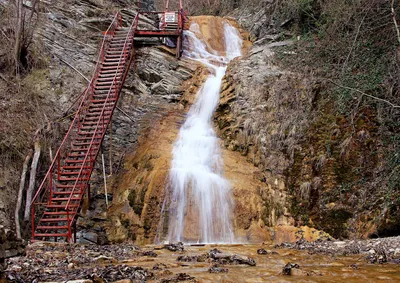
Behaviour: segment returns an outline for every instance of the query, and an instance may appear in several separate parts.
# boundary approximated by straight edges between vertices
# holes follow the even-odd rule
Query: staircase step
[[[60,211],[52,212],[46,211],[45,210],[44,215],[53,215],[51,216],[60,215],[67,215],[67,211]],[[73,211],[69,211],[69,217],[72,218],[73,218],[73,216],[77,213]],[[63,209],[65,206],[64,204]]]
[[[100,68],[100,72],[103,73],[105,71],[110,71],[110,70],[115,72],[118,71],[123,71],[125,67],[125,64],[120,64],[119,67],[116,65],[112,66],[104,65],[103,62]]]
[[[118,80],[114,80],[112,77],[111,79],[100,81],[96,81],[95,86],[95,87],[104,86],[111,87],[113,84],[113,86],[118,83]]]
[[[112,70],[110,70],[102,69],[100,72],[101,77],[102,75],[106,75],[113,74],[122,75],[123,71],[123,70],[121,67],[119,71],[114,70],[116,69]]]
[[[60,196],[70,196],[71,194],[71,191],[55,191],[54,190],[53,195]],[[75,191],[77,192],[72,193],[73,197],[75,195],[80,195],[80,191]]]
[[[117,89],[116,85],[111,86],[113,87],[109,86],[100,86],[96,85],[95,88],[95,90],[110,90],[110,89],[114,91]]]
[[[77,178],[72,178],[74,177],[69,178],[67,177],[63,178],[61,177],[57,180],[62,181],[75,181],[73,182],[77,181]],[[80,176],[79,181],[88,181],[91,179],[87,177],[85,178],[81,177]]]
[[[67,201],[71,198],[53,198],[52,200],[53,202],[60,201]],[[80,200],[83,198],[77,197],[72,197],[71,200],[73,201]]]
[[[75,141],[71,144],[74,146],[87,146],[92,144],[92,142],[94,145],[99,146],[100,144],[100,142],[93,141],[79,142],[79,143]],[[96,122],[84,122],[87,123],[98,123]]]
[[[112,40],[113,42],[116,39],[126,38],[129,34],[130,33],[125,31],[120,33],[115,33],[115,34]],[[133,36],[129,36],[129,38],[133,38]]]
[[[78,169],[82,168],[82,166],[63,166],[62,168],[66,170],[71,170]],[[83,169],[91,169],[91,166],[83,166]]]
[[[59,188],[72,188],[76,185],[72,184],[56,184],[56,187]],[[86,185],[81,184],[77,184],[76,187],[77,188],[83,187]]]
[[[101,124],[99,123],[98,127],[97,124],[95,125],[81,126],[80,130],[87,131],[91,131],[91,130],[95,131],[97,129],[99,132],[102,128],[103,129],[107,127],[107,124]]]
[[[125,45],[128,48],[131,44],[132,43],[128,42],[126,44],[123,42],[111,42],[109,46],[109,48],[116,48],[120,47],[122,49]]]
[[[98,131],[80,131],[79,130],[78,135],[83,136],[89,137],[91,138],[95,135],[99,135],[103,134],[104,131],[101,131],[101,129],[105,130],[105,128],[99,128]]]
[[[92,103],[96,104],[101,103],[113,103],[118,100],[115,98],[109,98],[107,99],[98,99],[92,100]]]
[[[113,48],[109,47],[107,50],[107,52],[119,52],[119,53],[123,52],[127,52],[128,51],[124,49],[122,45],[121,47],[111,47]]]
[[[75,163],[75,164],[79,163],[83,163],[84,160],[67,159],[66,159],[65,162],[66,163],[71,163],[71,164]],[[88,163],[96,161],[92,159],[87,159],[85,163]]]
[[[90,116],[92,117],[85,117],[85,119],[84,123],[88,122],[97,121],[101,118],[94,116]],[[108,116],[104,116],[105,121],[110,120],[110,115],[106,115]]]
[[[100,117],[100,115],[102,111],[102,109],[95,108],[91,109],[88,110],[92,110],[90,112],[86,114],[86,117]],[[108,118],[112,112],[112,110],[110,109],[106,109],[103,113],[104,115],[102,116],[106,116],[107,114]]]
[[[117,97],[117,93],[116,95],[115,91],[110,93],[109,90],[101,89],[96,89],[94,92],[93,97],[97,98],[98,97],[100,96],[103,100],[104,99],[108,97],[116,98]]]
[[[114,107],[113,107],[115,104],[115,102],[113,106],[109,106],[103,107],[103,105],[96,105],[92,104],[88,110],[92,113],[99,113],[97,114],[100,118],[102,111],[103,113],[103,114],[107,111],[112,111]],[[104,107],[104,112],[103,110]]]
[[[88,125],[97,124],[99,121],[100,125],[102,123],[107,124],[110,119],[111,119],[109,115],[105,116],[94,116],[86,117],[82,124],[83,125]]]
[[[35,233],[34,235],[35,239],[37,237],[67,237],[68,235],[68,233],[53,233],[55,234],[47,233]]]
[[[124,41],[127,37],[129,41],[130,40],[131,40],[135,37],[131,36],[128,37],[128,34],[130,33],[125,33],[127,34],[118,34],[113,37],[112,42],[119,41],[117,40],[121,40],[123,39]]]
[[[122,76],[114,73],[108,73],[110,74],[105,74],[101,76],[99,76],[98,81],[105,81],[114,80],[114,78],[117,80],[121,80]]]
[[[109,66],[114,68],[117,69],[117,67],[122,68],[120,67],[124,67],[126,62],[124,61],[126,60],[121,61],[117,60],[115,61],[104,61],[100,64],[102,64],[102,67],[100,68],[108,67],[109,67]]]
[[[57,230],[68,229],[68,226],[37,226],[36,229],[39,230]]]
[[[63,172],[65,171],[59,173],[61,174],[59,175],[64,176],[68,176],[79,175],[80,172],[79,171],[67,172]],[[81,174],[82,175],[88,175],[90,172],[86,170],[83,170]]]
[[[88,156],[88,157],[96,155],[96,153],[92,152],[87,154],[85,153],[70,153],[69,152],[68,157],[84,157]]]
[[[87,141],[91,141],[93,137],[94,136],[89,137],[79,137],[74,140],[80,141],[84,140]],[[93,140],[94,140],[94,141],[102,138],[102,135],[97,135],[99,136],[95,136]]]
[[[107,127],[107,123],[102,124],[102,123],[95,122],[92,124],[88,124],[81,127],[81,130],[88,131],[92,130],[96,130],[96,127],[99,130],[103,128]],[[80,151],[87,150],[90,148],[88,147],[84,148],[84,147],[79,148],[77,147],[76,147],[72,150],[75,151]],[[96,146],[92,146],[92,148],[96,148]],[[97,125],[98,123],[98,127]]]
[[[92,144],[92,148],[95,149],[101,144],[97,143],[94,143],[96,142],[91,143],[90,141],[85,144],[73,144],[72,151],[85,151],[89,150],[89,149]],[[94,126],[96,125],[92,125],[92,127]],[[93,123],[95,123],[94,121]],[[89,124],[88,126],[90,126]],[[96,123],[97,125],[97,122]]]
[[[62,205],[50,204],[51,205],[47,205],[47,208],[62,208],[64,209],[66,205]],[[72,207],[79,207],[79,204],[70,204],[67,206]]]
[[[124,55],[128,55],[130,53],[127,51],[121,50],[117,50],[111,51],[113,50],[107,50],[106,53],[106,57],[110,55],[114,56],[118,55],[119,57],[122,52]]]
[[[39,221],[44,222],[65,222],[69,220],[70,221],[71,221],[74,219],[70,217],[69,219],[65,217],[61,217],[63,218],[43,218]]]
[[[106,63],[111,62],[115,62],[123,64],[126,62],[126,56],[116,56],[118,57],[107,58],[107,56],[103,62]]]
[[[106,53],[105,57],[106,61],[107,59],[111,59],[122,58],[126,56],[127,58],[129,55],[129,53],[127,52],[115,52],[111,53]]]
[[[104,108],[104,112],[102,105],[96,105],[92,104],[88,110],[90,111],[90,114],[97,114],[98,117],[103,116],[101,115],[102,111],[104,115],[105,112],[112,112],[113,108],[114,107],[107,106]]]
[[[117,76],[114,74],[111,74],[107,75],[100,76],[97,78],[97,82],[106,82],[111,81],[111,83],[115,79],[116,81],[121,80],[121,76]]]

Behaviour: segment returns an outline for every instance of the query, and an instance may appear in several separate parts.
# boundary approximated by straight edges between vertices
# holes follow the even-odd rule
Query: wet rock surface
[[[213,267],[217,267],[220,265],[238,265],[243,264],[253,266],[257,265],[256,264],[255,260],[251,258],[234,254],[226,254],[221,251],[217,249],[213,249],[206,253],[198,255],[189,255],[179,256],[176,261],[185,262],[210,262],[214,263]],[[216,271],[219,269],[217,268],[215,269],[211,269]],[[224,271],[218,271],[221,272],[226,272]],[[219,273],[215,272],[213,273]]]
[[[183,252],[184,250],[184,244],[181,242],[177,242],[179,243],[172,243],[166,244],[162,247],[170,251],[179,251]]]
[[[232,255],[229,254],[225,254],[218,250],[211,250],[209,254],[210,258],[215,262],[219,264],[226,265],[224,264],[233,265],[242,264],[246,265],[255,266],[256,264],[255,260],[252,258],[247,257],[234,254]]]

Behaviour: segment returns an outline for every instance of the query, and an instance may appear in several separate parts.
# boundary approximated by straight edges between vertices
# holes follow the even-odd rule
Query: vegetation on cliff
[[[292,201],[291,210],[298,224],[313,225],[330,233],[335,237],[362,236],[386,236],[399,234],[400,180],[400,85],[399,28],[400,10],[397,2],[392,0],[354,1],[290,0],[272,1],[222,1],[219,11],[238,17],[241,23],[253,33],[255,44],[250,56],[241,63],[237,62],[227,80],[237,88],[236,95],[247,90],[250,95],[252,90],[244,87],[254,83],[259,93],[253,107],[267,107],[270,114],[254,115],[238,124],[238,132],[222,130],[225,136],[238,142],[235,148],[253,159],[267,177],[272,172],[285,178]],[[275,52],[275,56],[265,59],[266,64],[281,67],[277,74],[265,73],[261,88],[255,78],[240,79],[238,68],[261,68],[258,61]],[[237,100],[246,99],[244,95],[235,96]],[[244,110],[237,110],[236,114],[240,116]],[[266,134],[261,126],[269,128]],[[218,118],[219,125],[225,121]]]

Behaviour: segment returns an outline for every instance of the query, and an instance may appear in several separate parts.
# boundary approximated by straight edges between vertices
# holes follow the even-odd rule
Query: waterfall
[[[226,67],[230,60],[241,55],[242,40],[237,29],[224,21],[223,30],[225,50],[224,54],[220,54],[211,48],[201,36],[199,24],[195,23],[191,25],[190,30],[184,32],[185,37],[184,44],[184,57],[200,62],[209,68],[210,74],[197,94],[196,101],[189,110],[186,120],[180,130],[178,138],[173,147],[173,157],[169,177],[167,192],[169,200],[168,209],[168,231],[167,240],[171,242],[178,241],[204,243],[232,243],[234,239],[232,224],[232,209],[233,205],[230,182],[223,177],[223,164],[219,147],[219,140],[214,132],[212,119],[215,109],[218,104],[221,84],[226,71]]]

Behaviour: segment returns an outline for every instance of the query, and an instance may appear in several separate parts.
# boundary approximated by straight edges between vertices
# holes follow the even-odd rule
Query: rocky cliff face
[[[349,89],[334,88],[316,63],[308,62],[307,52],[320,52],[312,47],[318,44],[318,40],[291,41],[286,39],[300,33],[297,29],[286,28],[298,20],[292,11],[280,11],[278,1],[267,1],[239,3],[239,9],[228,12],[251,31],[255,42],[248,55],[234,62],[227,72],[215,121],[226,148],[238,152],[259,169],[259,180],[272,188],[275,193],[261,193],[268,218],[264,221],[268,225],[280,224],[279,216],[291,216],[296,227],[304,224],[322,229],[339,238],[352,236],[369,237],[398,234],[397,208],[398,186],[392,186],[398,170],[390,164],[398,162],[394,148],[398,148],[398,142],[388,142],[397,140],[398,133],[389,125],[398,121],[395,109],[372,102],[364,103],[353,93],[354,108],[344,112],[340,110],[343,105],[341,99]],[[390,120],[382,113],[387,111],[392,114]],[[281,190],[274,189],[276,182],[280,183]],[[279,192],[281,198],[273,198]],[[340,48],[336,48],[334,52],[340,52]],[[353,80],[349,76],[345,82]]]
[[[326,236],[302,225],[325,230],[335,237],[390,235],[398,233],[398,211],[399,198],[397,177],[399,157],[396,152],[398,137],[398,111],[370,103],[363,104],[355,95],[349,103],[353,103],[358,111],[340,112],[332,93],[344,91],[333,88],[321,75],[319,68],[298,69],[296,64],[306,64],[303,55],[315,49],[302,49],[308,42],[291,40],[298,34],[289,27],[296,19],[292,10],[281,11],[277,1],[224,1],[218,12],[233,16],[250,34],[243,33],[244,38],[253,41],[253,46],[247,45],[247,54],[234,60],[229,67],[222,86],[220,103],[215,116],[215,125],[220,137],[226,177],[231,181],[235,200],[235,230],[240,240],[258,242],[274,239],[278,241],[295,240],[302,237]],[[207,70],[187,60],[176,61],[172,50],[159,46],[138,48],[134,66],[129,74],[103,148],[107,166],[110,206],[106,207],[101,165],[98,164],[93,174],[91,202],[86,205],[79,223],[82,241],[103,242],[104,232],[112,242],[132,240],[141,243],[153,242],[159,228],[163,201],[170,163],[172,146],[189,105],[194,101],[195,93],[206,77]],[[17,84],[5,74],[0,72],[0,89],[5,96],[0,96],[0,118],[3,122],[0,127],[0,225],[12,226],[13,212],[22,164],[35,139],[40,138],[43,150],[37,179],[38,183],[47,169],[50,153],[56,149],[69,123],[68,118],[60,119],[88,83],[73,67],[89,78],[94,67],[102,31],[108,26],[114,13],[121,9],[125,20],[134,17],[136,6],[129,1],[80,0],[76,1],[47,1],[40,4],[40,20],[35,37],[32,56],[37,57],[35,68]],[[145,19],[139,25],[148,27],[154,25],[153,19]],[[142,1],[142,7],[152,8],[154,1]],[[209,23],[209,36],[211,40],[215,35]],[[86,231],[95,231],[103,236],[94,236]],[[388,169],[388,154],[391,161],[393,170]],[[388,123],[387,112],[394,118]],[[396,81],[391,92],[396,95]],[[222,44],[216,37],[215,46]]]
[[[136,6],[129,1],[119,1],[117,5],[114,1],[86,1],[48,1],[39,4],[39,20],[34,37],[31,56],[36,57],[38,63],[19,83],[20,87],[16,88],[11,76],[9,78],[6,73],[1,73],[0,87],[4,96],[0,96],[1,106],[1,118],[4,122],[1,127],[1,157],[0,192],[0,224],[9,227],[13,226],[14,205],[16,198],[23,161],[36,139],[40,139],[42,150],[36,181],[38,185],[49,164],[49,155],[56,150],[69,124],[69,118],[63,116],[88,83],[83,76],[90,79],[96,62],[102,37],[101,32],[107,28],[116,12],[121,11],[123,18],[129,22],[135,14]],[[175,70],[179,67],[170,51],[166,49],[144,48],[136,53],[136,63],[128,77],[112,122],[111,134],[107,135],[104,145],[104,150],[107,166],[107,175],[112,170],[117,172],[128,149],[132,150],[135,146],[141,129],[150,126],[150,121],[160,116],[158,110],[172,103],[182,92],[180,82],[191,75],[190,71],[180,70],[168,75],[169,70]],[[93,173],[92,198],[103,204],[105,195],[96,196],[103,186],[100,182],[101,168],[100,163]],[[138,24],[142,27],[155,25],[153,20],[145,18]],[[145,6],[152,7],[154,1],[142,1],[141,9]]]

